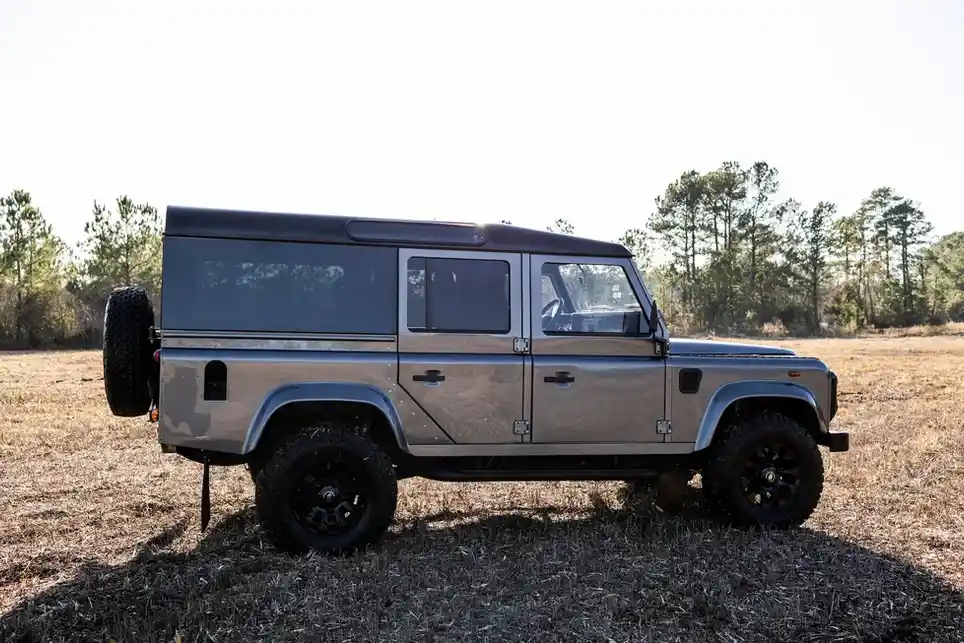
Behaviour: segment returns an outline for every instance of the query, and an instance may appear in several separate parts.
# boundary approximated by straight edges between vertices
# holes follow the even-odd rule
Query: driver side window
[[[545,263],[542,267],[542,331],[548,335],[619,335],[624,336],[640,334],[640,322],[643,317],[641,305],[622,266],[610,264],[564,263]]]

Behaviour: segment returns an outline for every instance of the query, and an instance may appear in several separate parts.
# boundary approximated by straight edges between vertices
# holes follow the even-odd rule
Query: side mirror
[[[656,344],[657,355],[664,356],[668,354],[668,340],[663,337],[657,337],[657,332],[659,328],[659,318],[660,314],[655,297],[652,301],[651,309],[648,321],[648,334]]]

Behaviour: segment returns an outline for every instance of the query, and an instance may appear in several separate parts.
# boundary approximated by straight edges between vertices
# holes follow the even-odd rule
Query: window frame
[[[547,339],[586,338],[626,339],[630,340],[651,339],[651,334],[643,329],[648,327],[651,308],[651,299],[642,282],[637,282],[638,276],[635,271],[629,269],[624,261],[617,259],[609,260],[599,257],[541,256],[533,258],[533,276],[539,274],[540,293],[544,266],[551,265],[556,268],[548,274],[564,306],[568,306],[575,312],[572,295],[559,270],[560,266],[571,265],[596,266],[609,266],[621,269],[628,285],[640,308],[640,321],[634,332],[621,332],[570,331],[546,330],[542,327],[541,316],[537,316],[537,312],[533,310],[533,337],[542,337]],[[539,310],[541,313],[541,297]]]
[[[514,265],[518,270],[518,264],[514,264],[510,257],[502,253],[436,251],[424,249],[413,249],[399,255],[399,280],[400,284],[398,329],[400,334],[410,334],[415,336],[450,335],[479,335],[495,337],[508,337],[516,334],[514,307],[515,286],[512,279],[519,279],[518,275],[513,275]],[[505,282],[507,300],[505,330],[471,329],[442,329],[428,328],[430,314],[429,301],[431,300],[428,280],[429,266],[432,261],[459,261],[500,263],[505,266]],[[409,312],[410,306],[409,277],[409,265],[412,260],[423,260],[426,275],[425,296],[425,328],[414,328],[410,326]]]

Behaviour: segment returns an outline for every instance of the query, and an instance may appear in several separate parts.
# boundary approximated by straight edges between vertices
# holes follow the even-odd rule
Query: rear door
[[[518,443],[525,437],[521,430],[524,419],[524,354],[515,352],[517,338],[523,338],[523,280],[521,254],[502,253],[401,249],[399,255],[399,383],[434,421],[458,444]]]

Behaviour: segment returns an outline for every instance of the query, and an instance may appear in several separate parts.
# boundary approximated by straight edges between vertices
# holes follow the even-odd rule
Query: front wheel
[[[702,472],[703,490],[712,510],[723,520],[745,526],[758,525],[780,528],[788,528],[800,525],[808,519],[818,504],[823,489],[824,471],[821,455],[814,439],[803,425],[784,415],[775,413],[764,413],[728,428],[708,454],[708,461]]]
[[[380,540],[394,517],[397,501],[397,479],[390,459],[376,444],[351,430],[334,427],[325,427],[299,433],[281,444],[256,475],[255,499],[260,521],[272,540],[279,548],[296,554],[313,550],[328,554],[343,554]]]

